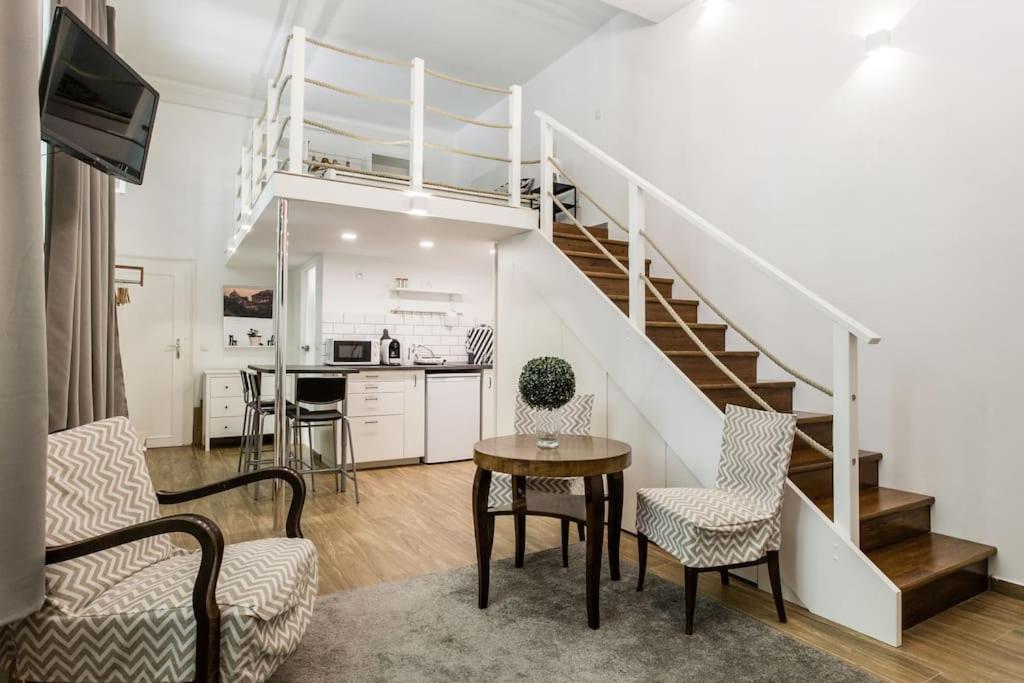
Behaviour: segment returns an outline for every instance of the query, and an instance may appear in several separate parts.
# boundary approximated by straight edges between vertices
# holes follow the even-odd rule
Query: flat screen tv
[[[56,7],[40,77],[40,103],[42,138],[60,150],[108,174],[134,184],[142,183],[159,95],[156,90],[65,7]]]

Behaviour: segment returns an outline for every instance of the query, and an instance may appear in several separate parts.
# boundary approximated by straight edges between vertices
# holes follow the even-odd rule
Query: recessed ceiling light
[[[495,247],[491,247],[489,251],[490,254],[492,255],[496,254],[496,249]]]
[[[426,209],[418,208],[408,209],[407,213],[411,215],[420,216],[426,216],[430,214]]]
[[[355,241],[357,238],[357,234],[353,232],[347,231],[341,234],[341,239],[347,241]]]
[[[420,247],[426,249],[430,249],[434,247],[434,242],[430,240],[422,240],[418,243]]]
[[[240,229],[241,233],[244,234],[248,233],[251,229],[251,225],[246,223],[242,223],[244,224],[241,224]]]

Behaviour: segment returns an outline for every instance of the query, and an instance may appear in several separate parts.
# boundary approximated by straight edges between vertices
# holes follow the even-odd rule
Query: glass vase
[[[535,410],[534,427],[537,438],[537,446],[540,448],[553,449],[559,446],[558,436],[561,426],[561,409],[552,409],[550,410]]]

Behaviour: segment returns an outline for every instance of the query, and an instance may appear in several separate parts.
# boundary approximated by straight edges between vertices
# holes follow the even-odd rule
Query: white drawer
[[[360,380],[350,380],[347,385],[347,394],[354,394],[377,393],[400,392],[404,392],[404,382],[390,379],[380,380]]]
[[[228,417],[224,417],[210,418],[209,425],[210,432],[208,436],[211,439],[215,438],[234,437],[240,436],[242,432],[242,416],[232,416]]]
[[[404,413],[404,393],[383,392],[379,393],[360,393],[350,394],[347,398],[347,414],[351,417],[382,415],[399,415]]]
[[[392,416],[368,417],[350,417],[353,447],[355,452],[355,462],[360,463],[400,459],[404,457],[404,418],[399,415]]]
[[[208,414],[210,418],[215,418],[233,416],[242,416],[244,413],[244,403],[241,397],[231,396],[229,397],[215,397],[210,399],[208,409]]]
[[[209,376],[207,380],[209,384],[209,393],[211,397],[241,397],[243,393],[241,383],[241,378],[238,373],[233,376],[220,375],[218,376]]]

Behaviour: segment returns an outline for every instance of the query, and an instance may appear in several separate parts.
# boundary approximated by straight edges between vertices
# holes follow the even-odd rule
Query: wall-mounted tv
[[[42,137],[44,141],[108,174],[134,184],[142,183],[159,95],[155,89],[149,84],[68,9],[56,7],[43,64],[39,87]]]

